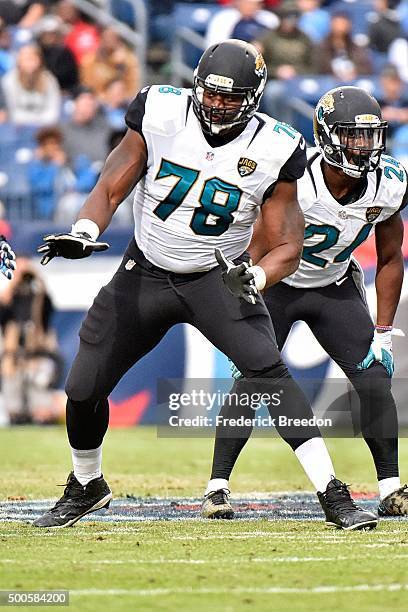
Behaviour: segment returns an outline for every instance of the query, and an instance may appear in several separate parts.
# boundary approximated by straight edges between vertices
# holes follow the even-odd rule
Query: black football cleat
[[[326,525],[334,526],[347,531],[372,529],[376,528],[379,519],[372,513],[359,508],[355,503],[351,496],[347,485],[334,477],[328,484],[325,492],[317,492],[318,498],[326,517]]]
[[[201,509],[201,517],[209,519],[232,519],[234,516],[234,511],[228,499],[229,491],[226,489],[219,489],[219,490],[210,492],[205,497]]]
[[[92,480],[85,486],[81,485],[72,471],[68,477],[63,496],[56,502],[55,506],[33,522],[32,525],[36,527],[49,528],[57,528],[70,527],[84,516],[102,508],[108,508],[112,497],[112,493],[108,485],[102,476]]]
[[[408,516],[408,485],[403,486],[387,496],[381,501],[378,508],[378,512],[379,516]]]

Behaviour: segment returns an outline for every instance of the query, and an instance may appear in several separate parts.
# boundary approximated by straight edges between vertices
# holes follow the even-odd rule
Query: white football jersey
[[[406,205],[407,174],[403,166],[396,159],[384,154],[376,171],[368,173],[366,191],[355,202],[342,205],[332,196],[325,183],[322,171],[322,156],[317,148],[308,149],[308,161],[307,170],[298,182],[298,199],[305,218],[305,235],[303,252],[298,270],[283,281],[293,287],[310,288],[326,286],[340,279],[348,268],[353,251],[373,233],[376,224],[385,220]]]
[[[221,248],[226,256],[232,260],[242,254],[248,246],[252,235],[252,229],[268,189],[280,178],[295,180],[303,174],[306,163],[304,139],[296,130],[261,113],[255,115],[240,135],[227,144],[212,147],[206,140],[192,106],[190,90],[163,86],[153,86],[142,91],[130,106],[125,120],[129,127],[140,132],[145,140],[148,154],[146,173],[137,185],[134,202],[135,240],[147,259],[158,267],[178,273],[189,273],[209,270],[217,265],[214,254],[215,247]]]

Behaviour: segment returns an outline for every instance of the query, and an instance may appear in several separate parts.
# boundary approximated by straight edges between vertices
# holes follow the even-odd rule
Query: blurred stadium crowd
[[[124,118],[126,107],[141,86],[156,82],[169,82],[174,85],[190,86],[193,69],[204,48],[217,40],[237,38],[253,42],[261,49],[267,62],[269,79],[263,101],[262,110],[294,125],[312,142],[312,110],[321,94],[338,83],[358,84],[373,93],[379,100],[390,126],[390,151],[404,162],[408,157],[408,0],[219,0],[195,2],[178,2],[168,0],[1,0],[0,5],[0,184],[1,215],[4,221],[52,221],[65,225],[71,222],[96,181],[106,155],[119,141],[125,130]],[[130,218],[130,202],[115,219],[117,224],[127,224]]]

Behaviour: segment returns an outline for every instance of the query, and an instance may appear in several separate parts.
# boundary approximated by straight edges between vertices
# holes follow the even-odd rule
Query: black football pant
[[[66,386],[67,396],[67,427],[70,444],[77,449],[90,449],[100,446],[108,426],[109,416],[108,397],[123,375],[140,359],[155,347],[171,327],[178,323],[189,323],[198,329],[239,367],[244,376],[239,386],[250,392],[260,391],[274,395],[277,386],[285,388],[285,405],[291,418],[309,419],[313,416],[308,402],[303,393],[290,376],[280,357],[270,317],[262,298],[254,305],[233,297],[224,286],[219,267],[205,273],[173,274],[150,264],[132,240],[120,266],[110,282],[99,292],[80,329],[80,347],[69,374]],[[231,468],[250,432],[231,429],[226,425],[220,438],[220,447],[216,453],[218,459],[228,453]],[[299,435],[300,441],[292,435],[292,431],[283,426],[279,432],[294,449],[306,439],[320,435],[316,427],[305,427]],[[240,402],[230,401],[223,414],[241,416]],[[247,414],[247,405],[241,410]]]
[[[360,401],[360,428],[374,459],[378,480],[398,476],[398,430],[396,405],[391,392],[391,380],[381,364],[375,363],[369,369],[360,371],[356,365],[363,360],[368,353],[374,332],[374,326],[365,302],[352,277],[353,263],[342,280],[325,287],[310,289],[294,288],[282,282],[268,289],[265,293],[264,298],[272,319],[279,349],[283,347],[293,324],[300,320],[307,323],[317,340],[328,354],[342,369],[356,390]]]

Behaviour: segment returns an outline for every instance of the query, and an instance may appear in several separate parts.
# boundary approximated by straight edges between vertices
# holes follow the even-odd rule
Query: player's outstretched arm
[[[377,258],[376,284],[377,304],[377,323],[375,327],[374,334],[369,350],[365,358],[358,365],[358,369],[365,370],[377,362],[382,364],[390,377],[394,374],[394,363],[392,347],[392,326],[399,300],[403,280],[404,270],[402,250],[403,230],[403,224],[399,213],[396,213],[386,220],[378,224],[375,230]]]
[[[403,233],[403,223],[399,213],[396,213],[386,220],[377,224],[375,231],[377,258],[377,266],[375,283],[376,287],[377,301],[377,324],[381,326],[392,326],[399,301],[404,273],[404,269],[402,249]]]
[[[297,199],[297,186],[296,181],[278,181],[271,196],[265,202],[262,208],[262,216],[256,225],[249,251],[254,262],[265,271],[266,279],[266,287],[274,284],[296,271],[298,267],[303,247],[304,231],[304,218]]]
[[[119,205],[131,192],[143,174],[147,158],[146,146],[141,134],[129,129],[121,142],[108,156],[100,177],[97,183],[85,202],[78,215],[78,219],[89,219],[98,225],[101,234],[109,224],[114,213]]]
[[[142,175],[146,164],[147,156],[145,143],[140,134],[129,129],[122,141],[112,152],[107,159],[99,179],[80,211],[76,222],[73,226],[71,231],[64,234],[52,234],[44,237],[44,244],[39,247],[38,251],[42,256],[41,263],[45,266],[53,257],[60,256],[70,259],[76,259],[89,256],[95,251],[103,251],[110,246],[106,243],[97,241],[98,237],[108,226],[116,209],[132,190]]]

